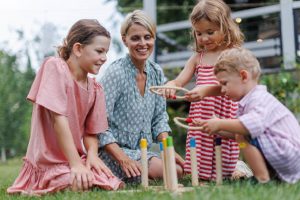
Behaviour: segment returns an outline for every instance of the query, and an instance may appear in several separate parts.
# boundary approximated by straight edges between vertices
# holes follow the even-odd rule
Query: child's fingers
[[[94,176],[92,172],[91,171],[88,175],[88,185],[90,189],[93,185]]]
[[[205,121],[197,119],[193,119],[192,123],[196,125],[204,126],[203,125],[205,124]]]
[[[76,174],[75,183],[76,181],[77,190],[81,191],[83,189],[81,175],[80,174]]]
[[[82,186],[83,190],[88,190],[89,186],[88,177],[87,178],[88,174],[82,174],[81,178],[82,180]]]
[[[71,187],[72,191],[78,191],[76,179],[74,177],[71,183]]]
[[[75,181],[75,175],[72,171],[71,173],[70,178],[70,183],[73,187],[73,185]]]

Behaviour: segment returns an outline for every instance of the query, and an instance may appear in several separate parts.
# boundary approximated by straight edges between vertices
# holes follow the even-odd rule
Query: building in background
[[[300,54],[299,49],[299,33],[300,23],[298,19],[300,12],[300,1],[282,0],[272,3],[268,3],[256,0],[232,0],[224,2],[229,4],[233,12],[232,16],[239,25],[245,36],[245,42],[244,46],[252,51],[258,58],[263,69],[263,73],[273,73],[279,71],[281,67],[288,70],[293,69]],[[157,43],[154,58],[164,69],[178,68],[182,68],[192,52],[190,46],[178,43],[176,36],[189,33],[191,26],[188,20],[178,21],[165,24],[159,24],[157,31]],[[144,9],[156,20],[156,0],[150,1],[144,0]],[[170,37],[170,32],[175,32],[174,37]]]

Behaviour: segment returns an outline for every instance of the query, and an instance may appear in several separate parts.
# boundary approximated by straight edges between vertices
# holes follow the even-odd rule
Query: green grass
[[[176,195],[166,192],[156,192],[152,191],[134,192],[125,191],[119,192],[111,192],[95,189],[89,192],[76,193],[69,191],[60,192],[52,195],[43,196],[42,199],[61,200],[68,199],[73,200],[90,199],[94,200],[99,199],[103,200],[107,199],[114,200],[153,200],[157,199],[162,200],[176,199],[193,200],[205,199],[206,200],[226,200],[224,199],[233,200],[300,200],[300,183],[292,185],[273,182],[263,185],[253,184],[248,180],[246,181],[237,181],[235,182],[225,181],[222,186],[216,186],[212,183],[208,183],[207,187],[197,187],[194,191]],[[6,192],[7,187],[10,186],[18,174],[21,164],[21,159],[14,159],[4,164],[0,162],[0,199],[41,199],[36,197],[36,198],[17,195],[7,195]],[[191,186],[189,177],[186,177],[179,182],[189,187]],[[140,189],[133,186],[128,186],[128,190],[133,190]],[[161,182],[156,182],[152,181],[151,185],[161,185]]]

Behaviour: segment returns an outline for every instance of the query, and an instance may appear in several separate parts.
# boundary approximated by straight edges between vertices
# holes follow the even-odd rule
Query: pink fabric
[[[34,195],[57,191],[65,188],[69,186],[70,170],[67,160],[59,148],[51,119],[49,110],[68,117],[69,126],[72,133],[74,142],[80,156],[84,158],[84,152],[81,144],[81,140],[84,134],[96,134],[104,131],[108,128],[105,103],[104,93],[100,85],[95,82],[92,78],[88,78],[88,90],[81,87],[73,80],[67,64],[63,59],[51,57],[45,61],[37,74],[27,98],[34,103],[33,108],[31,126],[31,134],[26,156],[24,159],[24,164],[19,176],[11,187],[7,189],[7,193],[21,193]],[[103,174],[98,174],[94,171],[95,180],[94,184],[104,189],[117,189],[122,182],[116,178],[109,179]]]

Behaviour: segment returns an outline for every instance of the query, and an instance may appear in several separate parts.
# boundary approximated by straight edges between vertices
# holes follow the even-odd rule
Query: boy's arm
[[[218,134],[219,135],[225,138],[232,139],[234,140],[235,139],[235,135],[237,134],[226,131],[219,131]]]
[[[250,133],[249,132],[239,119],[223,119],[215,118],[213,119],[205,120],[201,120],[193,119],[193,123],[199,126],[203,127],[203,132],[205,132],[211,134],[218,134],[223,132],[220,131],[224,131],[241,135],[247,135]]]
[[[220,131],[225,131],[238,134],[241,135],[249,135],[249,131],[246,128],[241,122],[239,119],[215,119],[218,120],[216,126],[218,126]],[[213,118],[212,120],[214,120]]]

